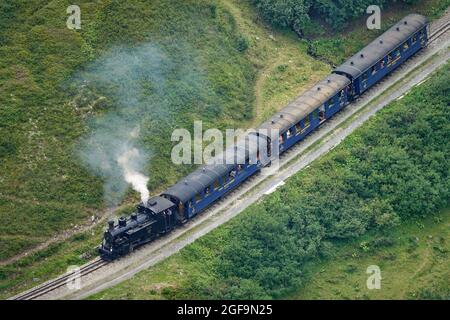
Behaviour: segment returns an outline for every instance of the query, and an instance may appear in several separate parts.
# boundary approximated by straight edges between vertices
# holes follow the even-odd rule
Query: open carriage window
[[[345,97],[345,91],[343,90],[341,90],[339,94],[339,101],[342,102],[344,101]]]
[[[407,40],[403,45],[404,46],[402,46],[404,51],[407,51],[409,49],[409,45]]]
[[[310,126],[310,122],[309,115],[303,119],[304,125],[304,129],[308,128]]]
[[[330,99],[327,103],[328,106],[330,107],[334,105],[334,103],[333,99]]]
[[[231,170],[229,173],[229,177],[232,181],[235,177],[236,175],[236,170]]]
[[[318,113],[320,122],[321,121],[325,119],[325,106],[323,105],[322,104],[319,108]]]
[[[220,186],[219,178],[218,180],[217,178],[214,182],[214,189],[218,189]]]
[[[371,72],[372,75],[376,74],[377,71],[376,66],[375,64],[373,67],[372,65]]]

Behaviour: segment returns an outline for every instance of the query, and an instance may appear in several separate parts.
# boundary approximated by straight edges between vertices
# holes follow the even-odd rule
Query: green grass
[[[66,272],[67,268],[72,265],[81,265],[93,258],[97,253],[95,248],[98,244],[98,240],[101,236],[103,232],[103,226],[98,226],[89,232],[81,233],[71,237],[65,241],[52,244],[45,249],[29,255],[16,262],[0,267],[0,299],[5,299],[19,292],[29,289],[29,288]]]
[[[449,244],[450,230],[450,209],[446,210],[419,222],[406,224],[384,235],[372,233],[348,244],[344,244],[335,250],[334,258],[316,264],[308,272],[308,279],[299,291],[288,298],[293,299],[443,299],[448,300],[450,296]],[[369,265],[378,265],[381,270],[381,290],[369,290],[366,285],[367,276],[366,270]]]
[[[448,112],[445,107],[448,102],[448,64],[424,84],[415,88],[401,100],[392,103],[351,135],[341,144],[310,167],[289,179],[285,185],[259,203],[253,205],[238,216],[159,264],[112,288],[94,295],[92,299],[217,298],[270,298],[297,297],[300,289],[308,285],[323,261],[332,265],[335,257],[354,263],[365,252],[388,243],[399,244],[398,252],[402,252],[407,238],[397,239],[390,235],[416,231],[413,226],[429,226],[431,220],[438,224],[430,227],[443,231],[448,225],[448,213],[436,214],[439,209],[448,206],[449,196],[446,158],[448,129]],[[420,279],[420,285],[411,288],[409,281],[386,282],[386,287],[392,290],[385,296],[399,297],[399,292],[412,292],[400,297],[408,298],[445,295],[446,283],[441,281],[448,272],[446,266],[445,246],[437,249],[441,254],[435,259],[445,267],[436,269],[435,276]],[[423,285],[432,278],[442,289],[435,292]],[[441,243],[448,233],[436,233],[436,245]],[[358,266],[345,266],[349,272],[356,272]],[[387,263],[380,263],[380,267],[389,269]],[[385,259],[392,259],[391,253]]]

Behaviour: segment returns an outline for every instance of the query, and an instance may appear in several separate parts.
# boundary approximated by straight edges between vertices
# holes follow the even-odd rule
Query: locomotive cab
[[[99,252],[102,257],[107,260],[112,260],[123,255],[128,253],[138,246],[150,241],[162,234],[166,233],[174,228],[176,224],[175,204],[163,197],[153,197],[146,204],[141,203],[136,207],[136,212],[127,217],[120,217],[116,224],[114,220],[108,221],[108,229],[105,230],[102,243],[99,248]]]

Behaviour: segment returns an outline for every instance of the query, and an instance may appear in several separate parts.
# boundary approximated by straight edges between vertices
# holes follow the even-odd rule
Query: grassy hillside
[[[17,1],[1,8],[0,100],[1,107],[0,140],[0,217],[4,222],[0,228],[0,260],[5,259],[49,238],[60,230],[68,229],[94,215],[100,215],[103,204],[103,181],[81,164],[77,152],[79,140],[91,131],[91,119],[125,107],[117,95],[117,84],[141,82],[145,90],[140,98],[142,104],[152,102],[159,108],[142,116],[140,143],[154,155],[146,170],[150,178],[149,187],[155,191],[170,183],[192,169],[186,166],[174,167],[169,160],[171,147],[167,141],[174,127],[191,128],[193,119],[205,121],[205,127],[245,127],[255,118],[255,101],[254,86],[257,79],[257,71],[271,58],[276,56],[279,43],[268,38],[268,32],[263,25],[241,18],[248,25],[241,28],[240,23],[227,8],[235,6],[205,0],[177,1],[111,1],[81,2],[82,27],[80,31],[68,30],[65,25],[67,1]],[[119,69],[111,72],[111,82],[96,82],[98,67],[113,50],[125,48],[130,55],[145,55],[146,45],[157,47],[165,57],[164,71],[168,85],[163,92],[155,93],[149,82],[124,76]],[[297,91],[303,86],[309,84],[328,70],[319,63],[314,63],[313,68],[319,72],[311,77],[311,64],[313,60],[295,46],[294,38],[280,34],[283,46],[288,47],[296,62],[302,60],[302,69],[296,77],[302,77],[290,90]],[[165,116],[158,117],[155,110],[166,111]],[[139,66],[151,71],[152,66],[144,63]],[[130,64],[124,61],[124,69]]]
[[[350,284],[343,284],[342,288],[354,285],[356,280],[366,276],[356,272],[371,259],[367,253],[379,246],[378,255],[387,255],[379,263],[387,272],[386,288],[393,288],[394,292],[385,293],[385,296],[409,298],[397,292],[409,291],[410,281],[392,283],[392,262],[398,265],[396,259],[410,259],[401,252],[409,238],[417,236],[411,225],[423,226],[434,220],[440,224],[431,227],[439,238],[430,242],[432,247],[436,246],[437,254],[430,263],[448,263],[445,226],[448,222],[448,216],[437,212],[450,204],[449,164],[446,160],[449,156],[449,91],[450,63],[429,80],[381,111],[329,153],[309,167],[290,178],[285,185],[229,222],[183,249],[177,254],[125,282],[92,297],[98,299],[120,298],[125,299],[182,298],[278,298],[289,297],[311,281],[308,271],[323,259],[331,265],[337,256],[337,264],[356,265],[349,268],[349,273],[355,272]],[[433,279],[445,289],[449,269],[437,267]],[[429,292],[429,288],[414,286],[417,297],[442,294]],[[419,269],[415,268],[423,285],[429,278]],[[391,244],[396,246],[399,257],[390,251]],[[399,239],[394,236],[405,232],[410,234]],[[328,296],[339,293],[339,289],[329,291]],[[358,297],[361,292],[356,291],[349,296]],[[355,240],[361,248],[355,251]],[[412,270],[405,265],[404,273]],[[342,295],[346,297],[351,293],[347,291]],[[367,234],[366,238],[358,238]]]

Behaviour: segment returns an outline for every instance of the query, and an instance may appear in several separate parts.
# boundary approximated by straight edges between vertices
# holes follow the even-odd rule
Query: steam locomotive
[[[272,136],[259,133],[265,130],[269,132],[275,130],[279,133],[275,139],[281,154],[316,129],[324,122],[354,100],[413,55],[428,44],[428,22],[426,17],[412,13],[404,18],[360,51],[334,70],[331,74],[294,100],[264,123],[253,134],[259,145],[267,145],[269,155],[275,142]],[[235,163],[208,165],[198,169],[159,195],[139,204],[135,213],[128,217],[122,217],[116,222],[110,220],[108,228],[104,233],[103,241],[99,248],[100,256],[109,260],[125,255],[137,247],[169,232],[177,226],[182,224],[203,211],[213,203],[238,186],[249,177],[270,164],[270,160],[261,161],[258,149],[247,145],[241,151],[246,159],[235,159]],[[256,157],[257,161],[250,161]]]

